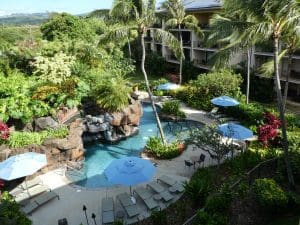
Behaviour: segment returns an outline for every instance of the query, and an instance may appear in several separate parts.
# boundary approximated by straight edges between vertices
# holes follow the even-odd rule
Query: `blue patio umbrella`
[[[4,161],[0,163],[0,178],[4,180],[12,180],[30,175],[31,175],[48,164],[47,163],[46,155],[32,152],[28,152],[26,153],[17,155],[10,157]]]
[[[179,88],[180,86],[181,85],[176,85],[178,84],[167,82],[169,83],[162,84],[157,86],[157,90],[174,90]]]
[[[130,193],[131,191],[131,185],[135,185],[141,183],[151,180],[154,175],[156,171],[156,169],[153,165],[151,161],[136,157],[124,157],[126,158],[117,159],[111,162],[109,166],[104,170],[104,172],[109,182],[113,183],[114,184],[119,184],[123,185],[130,186]]]
[[[211,101],[212,104],[225,107],[230,106],[236,106],[240,104],[238,101],[233,98],[226,96],[219,96],[221,97],[213,98]]]
[[[223,134],[222,135],[227,137],[230,138],[238,140],[245,140],[249,138],[253,137],[253,132],[247,128],[238,124],[232,123],[226,123],[218,126],[218,131]]]

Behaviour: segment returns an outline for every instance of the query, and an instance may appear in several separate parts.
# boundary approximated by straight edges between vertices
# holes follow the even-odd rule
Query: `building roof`
[[[200,11],[205,10],[216,9],[220,8],[222,4],[221,1],[222,0],[182,0],[186,11]],[[157,12],[164,12],[167,10],[161,6],[164,1],[161,1],[158,5],[157,10]]]

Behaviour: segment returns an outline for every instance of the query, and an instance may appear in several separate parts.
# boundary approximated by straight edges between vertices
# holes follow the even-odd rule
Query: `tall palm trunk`
[[[246,104],[250,103],[249,102],[250,84],[250,77],[251,69],[250,71],[251,67],[251,56],[252,52],[250,47],[247,51],[247,81],[246,96]]]
[[[144,76],[145,81],[150,100],[153,110],[157,122],[157,126],[159,130],[161,138],[164,144],[166,144],[167,143],[165,137],[161,124],[157,111],[155,105],[153,98],[152,92],[151,92],[149,83],[146,71],[145,70],[145,66],[144,68],[145,63],[145,59],[146,55],[144,37],[144,33],[142,30],[141,35],[141,42],[142,52],[141,69]]]
[[[183,58],[184,57],[180,56],[180,60],[179,73],[179,85],[183,84],[182,83],[182,74],[183,62]],[[180,42],[180,46],[182,50],[183,48],[183,42],[182,37],[181,26],[179,23],[179,30]]]
[[[127,38],[128,48],[129,57],[131,60],[132,55],[131,48],[131,46],[129,38]]]
[[[289,183],[293,189],[295,185],[291,166],[289,156],[287,134],[286,128],[286,124],[283,107],[283,101],[282,97],[280,80],[279,73],[279,59],[278,55],[279,49],[279,37],[276,35],[274,35],[274,61],[275,79],[275,83],[277,95],[277,100],[278,108],[280,115],[280,119],[282,122],[282,132],[283,144],[284,156],[287,172]]]
[[[287,70],[286,77],[285,85],[284,89],[283,104],[283,109],[285,113],[286,108],[286,104],[288,92],[289,84],[289,79],[291,74],[292,60],[292,53],[289,53],[288,60]]]

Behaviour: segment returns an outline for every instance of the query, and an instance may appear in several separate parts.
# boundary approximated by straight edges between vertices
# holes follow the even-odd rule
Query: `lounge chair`
[[[121,204],[124,208],[126,212],[129,217],[133,217],[139,214],[140,212],[140,211],[136,204],[134,204],[131,200],[131,198],[129,194],[127,193],[122,193],[118,195],[117,196]]]
[[[149,190],[144,187],[139,187],[134,190],[134,194],[135,192],[143,201],[149,210],[151,210],[158,207],[159,206],[157,202],[153,199],[153,195]]]
[[[154,191],[161,196],[164,201],[166,201],[166,202],[171,200],[172,198],[173,200],[173,195],[160,184],[154,181],[153,181],[149,183],[148,182],[147,187],[149,187]]]
[[[12,190],[9,193],[14,196],[16,196],[25,190],[29,188],[31,188],[35,186],[40,184],[40,185],[42,184],[42,180],[38,177],[37,177],[33,179],[28,181],[24,181],[24,182],[20,184]]]
[[[25,190],[29,188],[33,187],[37,185],[41,185],[43,184],[41,179],[38,177],[37,177],[33,179],[28,181],[24,181],[24,182],[20,184],[20,188],[21,187]]]
[[[21,208],[24,213],[26,214],[30,214],[35,210],[51,200],[55,198],[58,198],[59,200],[59,195],[53,191],[49,191],[49,192],[44,193],[34,198],[29,201],[28,202],[25,206]]]
[[[114,223],[114,205],[113,198],[109,197],[110,198],[103,198],[102,201],[102,224],[105,224]]]
[[[167,185],[173,189],[177,192],[181,193],[182,191],[183,193],[184,189],[182,182],[178,181],[177,181],[166,175],[164,175],[160,177],[157,180],[157,182],[161,182]]]
[[[28,200],[33,197],[47,191],[51,191],[50,190],[47,186],[43,185],[37,185],[33,187],[26,190],[25,190],[19,194],[15,196],[15,200],[16,202],[21,204],[21,205]]]

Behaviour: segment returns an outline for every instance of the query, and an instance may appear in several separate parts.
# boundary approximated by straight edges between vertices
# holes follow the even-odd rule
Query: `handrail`
[[[234,182],[230,187],[230,190],[234,189],[236,186],[240,184],[243,180],[248,179],[249,185],[250,183],[250,175],[254,173],[255,171],[260,170],[261,167],[274,162],[278,160],[278,158],[273,158],[265,161],[261,162],[254,167],[252,169],[245,173],[246,177],[241,177]],[[203,211],[204,209],[204,207],[199,209],[198,208],[197,213],[196,213],[186,220],[183,224],[184,225],[188,225],[192,224],[197,216],[198,211]]]

